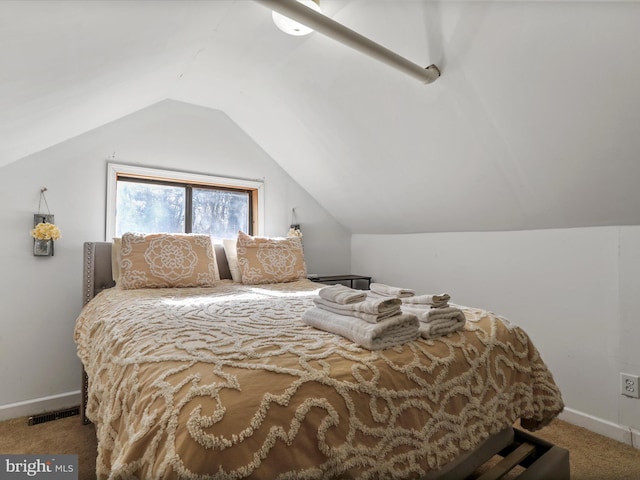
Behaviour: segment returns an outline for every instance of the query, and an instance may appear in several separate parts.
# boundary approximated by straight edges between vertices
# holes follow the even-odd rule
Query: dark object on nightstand
[[[371,282],[371,276],[354,275],[349,274],[345,275],[323,275],[310,277],[309,279],[315,282],[332,284],[344,282],[349,282],[349,286],[354,289],[354,282],[362,281],[366,281],[367,283],[366,289],[369,289]]]

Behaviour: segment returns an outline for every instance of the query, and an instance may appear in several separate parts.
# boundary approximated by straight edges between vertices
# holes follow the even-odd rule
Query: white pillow
[[[238,260],[236,246],[236,239],[223,239],[222,242],[232,278],[234,282],[238,283],[242,282],[241,272],[238,264]]]

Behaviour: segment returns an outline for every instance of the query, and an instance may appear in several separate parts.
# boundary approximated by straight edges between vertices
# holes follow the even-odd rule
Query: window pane
[[[192,232],[197,233],[205,233],[217,239],[230,238],[235,238],[239,230],[250,234],[249,225],[250,195],[246,192],[239,192],[219,190],[194,188],[192,201],[193,227]]]
[[[156,232],[177,233],[185,232],[185,189],[181,187],[124,181],[117,181],[116,220],[116,236],[120,236],[126,232],[152,233]]]

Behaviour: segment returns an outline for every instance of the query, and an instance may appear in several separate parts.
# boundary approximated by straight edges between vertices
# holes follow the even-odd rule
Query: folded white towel
[[[433,295],[427,294],[408,297],[402,299],[402,303],[415,304],[420,304],[431,305],[435,307],[443,307],[447,306],[450,299],[450,295],[446,293],[437,295]]]
[[[342,305],[331,302],[316,296],[313,300],[317,307],[323,309],[339,314],[356,317],[364,320],[370,323],[376,323],[384,319],[401,313],[401,303],[400,299],[394,298],[390,298],[375,300],[366,300],[362,302],[346,305]]]
[[[344,305],[335,303],[318,296],[313,298],[313,300],[317,305],[322,304],[338,308],[347,312],[357,311],[359,312],[375,314],[384,313],[390,311],[399,311],[403,302],[399,298],[391,297],[382,297],[377,299],[369,298],[360,302]]]
[[[400,298],[414,296],[415,294],[415,290],[404,288],[395,287],[379,283],[370,283],[370,289],[371,291],[380,295]]]
[[[345,305],[360,302],[366,300],[367,296],[367,292],[350,288],[341,284],[337,284],[321,288],[318,293],[319,296],[327,300],[335,303]]]
[[[466,322],[457,318],[451,318],[447,319],[442,319],[434,321],[428,323],[424,322],[420,322],[419,330],[422,337],[427,339],[431,339],[447,335],[463,328]]]
[[[407,314],[401,314],[395,315],[376,323],[370,323],[351,316],[341,315],[314,307],[304,312],[302,316],[303,322],[310,326],[342,336],[363,347],[370,350],[378,350],[400,345],[419,338],[419,323],[415,315]]]
[[[394,299],[403,300],[398,297],[379,294],[373,291],[369,290],[367,293],[367,298],[370,299],[374,300],[385,299]]]
[[[451,306],[439,308],[428,306],[424,306],[403,304],[401,308],[402,308],[403,313],[410,313],[416,315],[420,322],[428,323],[440,320],[446,320],[453,319],[464,322],[466,321],[464,313],[458,308]]]

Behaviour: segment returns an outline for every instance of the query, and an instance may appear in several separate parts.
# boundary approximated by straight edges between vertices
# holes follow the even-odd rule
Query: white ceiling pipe
[[[322,14],[309,8],[295,0],[254,0],[266,7],[359,51],[401,71],[427,84],[432,83],[440,76],[440,71],[435,65],[431,65],[426,68],[414,63]]]

